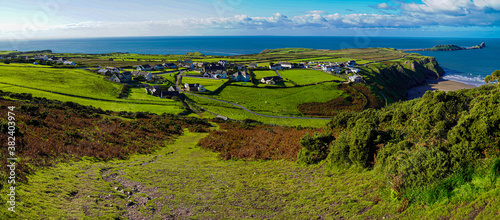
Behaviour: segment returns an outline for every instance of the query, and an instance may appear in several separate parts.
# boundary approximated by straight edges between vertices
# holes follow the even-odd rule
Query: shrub
[[[302,147],[298,154],[297,159],[298,162],[304,164],[314,164],[318,163],[326,158],[329,152],[329,148],[328,147],[330,143],[334,140],[333,134],[325,133],[321,134],[315,133],[314,136],[307,134],[300,139],[300,144]]]

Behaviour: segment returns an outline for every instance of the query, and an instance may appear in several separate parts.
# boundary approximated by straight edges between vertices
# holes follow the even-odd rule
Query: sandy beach
[[[447,92],[448,91],[453,91],[463,89],[467,89],[474,88],[477,86],[462,83],[460,82],[450,80],[442,79],[438,79],[436,80],[427,80],[426,84],[427,85],[414,87],[408,90],[408,100],[422,97],[425,92],[427,91],[431,91],[438,90]]]

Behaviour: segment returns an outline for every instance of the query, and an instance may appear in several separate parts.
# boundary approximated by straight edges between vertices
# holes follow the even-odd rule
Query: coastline
[[[426,81],[426,85],[413,87],[409,89],[408,90],[407,99],[409,100],[422,97],[424,95],[426,91],[434,91],[436,90],[448,92],[449,91],[454,91],[464,89],[468,89],[475,88],[478,86],[471,85],[456,81],[440,78],[441,79],[427,80]]]

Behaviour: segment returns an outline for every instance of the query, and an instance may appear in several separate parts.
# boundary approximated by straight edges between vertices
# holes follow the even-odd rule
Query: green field
[[[182,77],[182,84],[188,83],[190,84],[194,84],[196,83],[204,86],[206,90],[213,91],[214,91],[224,84],[226,81],[227,83],[227,79],[218,79],[202,78],[186,77]]]
[[[258,70],[253,71],[254,74],[256,79],[260,81],[262,78],[272,76],[277,76],[276,72],[273,70]]]
[[[302,116],[300,112],[297,109],[297,105],[308,102],[326,102],[335,98],[340,97],[345,95],[344,91],[338,89],[337,87],[338,83],[329,82],[311,86],[286,88],[280,89],[246,87],[228,86],[224,88],[218,95],[206,96],[242,105],[255,112],[268,115],[291,116]]]
[[[188,98],[196,103],[196,105],[201,107],[205,110],[215,113],[219,115],[225,116],[231,119],[239,120],[244,121],[242,120],[248,119],[255,120],[267,124],[277,125],[284,126],[292,126],[313,127],[317,128],[325,126],[330,120],[309,119],[291,119],[275,118],[259,116],[245,111],[232,105],[198,97],[189,94],[185,94]],[[208,115],[211,113],[205,112],[204,115]]]
[[[323,71],[304,69],[291,69],[289,70],[285,70],[279,71],[280,75],[286,80],[290,80],[296,83],[296,84],[301,85],[315,83],[319,82],[336,80],[339,81],[346,81],[343,79],[324,72]]]
[[[172,113],[176,114],[183,111],[180,103],[167,99],[146,96],[144,89],[130,89],[129,97],[122,99],[117,98],[123,86],[105,79],[103,76],[88,71],[75,69],[65,69],[51,68],[42,65],[22,64],[10,64],[6,65],[2,64],[0,67],[0,76],[2,80],[0,86],[0,90],[18,93],[30,93],[37,97],[42,97],[64,101],[71,101],[85,105],[89,105],[107,110],[122,111],[148,111],[158,113]]]

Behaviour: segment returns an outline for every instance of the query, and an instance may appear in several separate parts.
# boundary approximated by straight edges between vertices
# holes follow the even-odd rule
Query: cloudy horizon
[[[243,36],[266,35],[289,36],[354,36],[362,34],[367,36],[470,37],[496,37],[500,31],[500,0],[460,0],[384,1],[372,0],[341,2],[319,1],[278,1],[208,0],[186,0],[182,2],[151,0],[139,3],[130,0],[105,2],[93,0],[77,3],[66,0],[55,0],[48,2],[28,0],[17,2],[4,2],[0,7],[0,17],[4,21],[0,26],[0,40],[113,37],[140,36]]]

